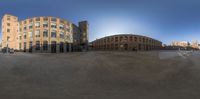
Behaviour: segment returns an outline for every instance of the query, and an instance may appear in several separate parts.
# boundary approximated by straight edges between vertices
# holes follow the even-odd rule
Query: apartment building
[[[17,16],[14,16],[10,14],[5,14],[2,19],[2,48],[7,47],[26,52],[45,52],[50,53],[48,52],[55,53],[61,53],[74,51],[78,51],[87,50],[88,42],[88,22],[86,21],[79,22],[79,26],[77,26],[69,21],[66,20],[61,18],[49,16],[44,16],[28,18],[23,20],[19,20]]]

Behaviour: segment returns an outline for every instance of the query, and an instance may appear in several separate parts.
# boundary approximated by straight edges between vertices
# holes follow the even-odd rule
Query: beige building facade
[[[200,49],[199,44],[199,42],[197,40],[195,41],[190,42],[186,41],[173,41],[171,44],[171,46],[176,47],[191,48],[192,49]]]
[[[191,43],[191,47],[197,49],[199,49],[199,42],[197,41],[192,41]]]
[[[92,48],[92,49],[97,50],[151,50],[160,49],[162,46],[162,42],[159,41],[148,37],[138,35],[126,34],[121,34],[119,35],[115,35],[109,36],[95,40],[96,41],[91,42]]]
[[[190,43],[186,41],[174,41],[170,44],[173,46],[188,47],[190,46]]]
[[[2,26],[1,24],[2,28],[2,46],[3,48],[8,46],[10,48],[18,48],[19,46],[17,39],[17,38],[19,34],[19,25],[18,18],[15,16],[9,15],[7,14],[3,16],[2,21]]]
[[[74,24],[66,20],[61,18],[48,16],[34,17],[19,21],[17,17],[9,14],[5,14],[2,19],[2,30],[3,34],[2,39],[2,48],[7,47],[26,52],[42,52],[61,53],[75,51],[87,50],[88,40],[88,23],[87,21],[83,21],[79,23],[79,27]]]

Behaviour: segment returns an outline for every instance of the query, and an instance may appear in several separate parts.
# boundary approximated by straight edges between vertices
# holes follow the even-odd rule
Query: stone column
[[[48,48],[47,52],[50,53],[51,53],[51,43],[48,44]]]
[[[32,45],[32,53],[35,53],[36,51],[36,45]]]
[[[60,53],[60,44],[56,44],[56,53]]]
[[[67,49],[66,50],[67,44],[65,42],[63,48],[64,46],[64,53],[68,52],[66,51]]]
[[[69,45],[68,48],[69,48],[69,52],[73,51],[72,50],[72,44],[70,43],[71,44],[67,44]]]
[[[43,45],[41,43],[40,45],[40,52],[44,52],[43,49]]]

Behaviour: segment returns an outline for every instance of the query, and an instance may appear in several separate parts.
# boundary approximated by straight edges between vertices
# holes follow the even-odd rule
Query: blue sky
[[[168,44],[172,41],[186,40],[189,41],[196,40],[200,41],[200,0],[0,0],[0,16],[3,16],[3,14],[8,13],[15,15],[19,17],[19,19],[24,19],[28,17],[39,16],[55,16],[59,17],[64,18],[76,24],[80,21],[84,20],[88,20],[90,25],[90,32],[89,37],[90,41],[94,40],[97,38],[103,37],[109,35],[124,33],[139,34],[152,37],[162,41],[164,43]]]

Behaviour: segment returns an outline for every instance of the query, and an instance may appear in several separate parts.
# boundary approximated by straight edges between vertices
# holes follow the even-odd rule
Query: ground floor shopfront
[[[70,52],[79,51],[80,47],[79,49],[79,46],[69,43],[61,43],[51,42],[51,44],[46,44],[40,45],[36,44],[34,47],[31,42],[30,44],[29,42],[29,45],[25,47],[21,50],[19,51],[34,53],[65,53]]]

